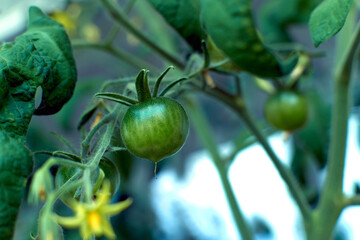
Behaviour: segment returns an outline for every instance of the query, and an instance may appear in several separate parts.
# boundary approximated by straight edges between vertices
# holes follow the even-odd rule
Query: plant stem
[[[118,7],[114,1],[110,0],[101,0],[102,3],[104,7],[115,21],[116,21],[145,44],[162,57],[177,67],[181,69],[185,69],[185,65],[181,62],[178,59],[167,52],[155,43],[129,22],[126,16]]]
[[[254,120],[248,112],[242,97],[230,95],[230,94],[217,87],[213,88],[207,89],[206,93],[211,96],[222,102],[228,106],[236,112],[242,119],[249,129],[254,135],[262,146],[270,158],[277,170],[289,189],[292,196],[296,202],[305,221],[309,218],[311,213],[309,205],[304,194],[292,173],[284,166],[280,160],[276,155],[268,143],[266,139],[256,125]]]
[[[123,61],[124,61],[133,66],[140,69],[145,68],[147,68],[151,70],[157,70],[157,68],[156,67],[152,67],[149,63],[142,60],[130,54],[125,52],[120,49],[113,46],[114,45],[98,42],[100,43],[92,43],[85,41],[73,41],[72,44],[73,48],[76,49],[91,48],[96,49],[107,52],[112,55]]]
[[[346,145],[350,99],[349,89],[351,76],[352,64],[354,56],[360,42],[360,24],[358,24],[357,28],[335,72],[334,85],[334,96],[332,112],[331,133],[328,164],[327,166],[325,183],[320,196],[319,204],[313,215],[311,227],[308,232],[309,239],[316,240],[330,239],[332,231],[341,212],[344,206],[343,190],[343,183]]]
[[[247,126],[252,132],[264,149],[270,158],[272,162],[276,168],[279,174],[287,185],[290,192],[298,206],[303,217],[305,221],[309,219],[311,212],[310,207],[308,203],[304,194],[295,178],[288,168],[284,166],[273,150],[270,146],[267,140],[259,129],[256,125],[254,120],[247,111],[239,111],[238,113],[241,117],[244,122]]]
[[[88,153],[91,143],[92,140],[95,135],[104,125],[108,123],[115,118],[115,114],[114,111],[104,117],[98,124],[94,126],[86,137],[83,141],[81,145],[82,148],[81,153],[81,158],[84,159],[85,159]]]
[[[188,110],[196,131],[205,148],[207,149],[219,174],[222,185],[225,192],[226,197],[234,218],[236,225],[242,238],[242,239],[251,240],[253,239],[253,235],[251,230],[247,223],[243,214],[238,204],[234,193],[231,185],[228,178],[226,169],[223,161],[218,150],[217,145],[211,133],[211,129],[204,115],[193,99],[188,99]]]

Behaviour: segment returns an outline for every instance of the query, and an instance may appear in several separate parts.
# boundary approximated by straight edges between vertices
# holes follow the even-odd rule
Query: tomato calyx
[[[124,144],[127,150],[134,155],[138,157],[147,159],[155,163],[155,168],[154,173],[156,177],[156,163],[166,158],[171,156],[180,150],[186,141],[189,131],[189,121],[186,113],[182,106],[176,100],[163,96],[177,84],[189,78],[181,78],[170,83],[159,93],[159,88],[162,81],[165,76],[173,67],[169,67],[157,78],[152,94],[149,86],[148,75],[149,71],[144,69],[140,71],[136,78],[135,84],[137,96],[137,100],[117,93],[107,92],[96,93],[96,97],[111,100],[127,106],[129,106],[122,120],[120,133]]]
[[[95,94],[96,97],[105,99],[113,101],[127,106],[131,106],[149,100],[149,99],[163,96],[172,88],[177,84],[183,81],[188,80],[188,78],[181,78],[172,82],[166,86],[158,95],[159,88],[162,81],[165,76],[170,70],[174,68],[173,66],[169,66],[158,78],[156,82],[152,93],[151,93],[148,80],[148,75],[149,71],[144,69],[139,72],[136,78],[135,85],[136,86],[137,100],[117,93],[109,92],[102,92]]]

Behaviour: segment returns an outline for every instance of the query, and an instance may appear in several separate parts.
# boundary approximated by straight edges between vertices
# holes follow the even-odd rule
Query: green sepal
[[[169,66],[158,78],[155,84],[152,95],[153,97],[157,97],[158,90],[161,83],[161,82],[165,76],[169,71],[170,70],[174,68],[173,66]]]
[[[96,97],[105,99],[117,102],[125,105],[130,106],[133,104],[135,104],[139,102],[135,100],[128,97],[126,97],[120,94],[108,92],[104,92],[102,93],[98,93],[95,95]]]
[[[159,95],[159,96],[163,96],[172,88],[177,84],[181,82],[190,79],[188,78],[182,78],[180,79],[179,79],[175,81],[174,81],[171,83],[166,87],[165,87]]]
[[[142,69],[139,73],[136,78],[136,82],[135,82],[138,100],[139,102],[143,102],[147,100],[152,98],[151,93],[149,88],[148,79],[148,70]]]

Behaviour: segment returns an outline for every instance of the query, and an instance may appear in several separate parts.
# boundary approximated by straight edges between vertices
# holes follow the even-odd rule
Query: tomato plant
[[[235,194],[236,186],[229,181],[229,171],[239,152],[254,143],[260,144],[283,180],[298,209],[303,225],[303,235],[309,240],[327,240],[333,237],[339,216],[346,207],[360,204],[359,193],[344,193],[346,140],[352,95],[357,90],[350,91],[351,79],[357,72],[353,70],[360,38],[360,27],[354,28],[360,12],[353,0],[270,0],[261,4],[261,10],[254,9],[251,0],[153,0],[141,1],[85,0],[81,1],[69,0],[63,9],[54,9],[48,16],[37,7],[30,7],[28,29],[10,42],[4,42],[0,47],[0,210],[0,236],[5,239],[12,239],[15,234],[27,233],[19,239],[72,239],[70,228],[79,229],[75,233],[85,240],[104,236],[110,239],[146,239],[159,236],[154,219],[149,220],[147,216],[154,216],[146,192],[154,175],[148,170],[149,163],[135,157],[147,159],[156,164],[160,162],[170,168],[186,162],[169,159],[181,150],[187,156],[189,149],[197,147],[197,142],[188,137],[190,122],[194,128],[194,133],[206,149],[217,171],[219,177],[240,239],[253,240],[256,236],[256,229],[243,213]],[[52,144],[43,123],[38,124],[40,130],[35,139],[30,122],[33,115],[57,115],[57,119],[72,130],[75,114],[90,95],[91,99],[81,115],[77,128],[80,133],[71,135],[71,141],[55,133],[61,144]],[[316,47],[337,34],[336,55],[332,73],[323,72],[312,60],[325,55],[307,44],[307,34],[293,34],[289,30],[298,30],[297,26],[307,22],[311,39]],[[288,139],[294,150],[290,168],[281,161],[268,141],[268,134],[280,130],[287,131],[292,137]],[[40,211],[35,214],[39,221],[33,230],[25,224],[15,225],[22,198],[27,192],[28,202],[35,205],[44,202]],[[272,94],[264,104],[258,100],[257,87]],[[220,151],[219,144],[225,138],[232,146],[228,155]],[[241,120],[242,124],[227,117],[225,107]],[[106,53],[76,52],[72,50],[89,48]],[[111,224],[109,218],[127,209],[126,213]],[[35,165],[28,192],[25,182]],[[71,208],[73,216],[61,216],[66,208]],[[149,76],[169,66],[156,78]],[[262,108],[265,117],[253,117]],[[105,73],[119,78],[106,80]],[[208,113],[217,107],[216,118]],[[261,122],[266,119],[275,129]],[[79,145],[72,143],[80,135]],[[332,76],[332,87],[326,86]],[[41,99],[40,105],[35,104],[35,99]],[[235,131],[239,131],[239,137],[233,137]],[[179,239],[194,237],[183,235]],[[80,80],[75,88],[79,72]],[[74,53],[79,64],[75,64]],[[169,31],[170,26],[177,32]],[[212,133],[222,133],[221,137]]]
[[[269,123],[279,129],[287,131],[292,131],[297,129],[301,127],[306,123],[308,112],[308,103],[305,97],[300,93],[293,91],[285,90],[287,91],[281,91],[271,96],[266,102],[264,112],[265,112],[265,116]]]

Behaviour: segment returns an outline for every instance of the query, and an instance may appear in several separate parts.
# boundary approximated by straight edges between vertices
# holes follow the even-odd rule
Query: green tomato
[[[292,131],[297,129],[303,126],[307,120],[308,110],[308,103],[306,98],[298,92],[289,90],[285,90],[277,93],[271,96],[267,101],[265,105],[265,117],[270,124],[279,129],[287,131]]]
[[[178,152],[184,144],[187,138],[189,131],[189,121],[186,113],[183,108],[179,103],[172,99],[164,97],[156,97],[134,105],[127,110],[121,125],[121,134],[125,145],[130,152],[136,156],[148,159],[154,162],[157,162]]]

